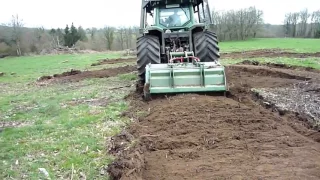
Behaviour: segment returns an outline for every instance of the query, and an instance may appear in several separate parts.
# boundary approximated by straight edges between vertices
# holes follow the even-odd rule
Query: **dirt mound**
[[[239,65],[232,65],[226,67],[226,75],[229,87],[233,95],[241,97],[246,94],[250,94],[251,88],[269,88],[282,87],[286,87],[292,84],[311,79],[311,77],[315,77],[315,74],[307,72],[301,74],[292,70],[279,69],[264,67],[257,66]]]
[[[72,68],[72,70],[68,72],[64,72],[61,74],[57,74],[53,75],[53,77],[58,78],[69,76],[78,75],[76,74],[80,74],[83,73],[79,70],[73,70]]]
[[[136,70],[136,67],[134,66],[124,66],[122,67],[121,67],[106,69],[90,71],[86,71],[72,70],[68,72],[65,72],[61,74],[56,74],[52,76],[43,76],[38,79],[39,82],[47,81],[48,80],[56,82],[75,82],[80,81],[84,79],[91,78],[105,78],[120,75],[118,74],[123,74],[132,72]]]
[[[200,95],[196,94],[180,95],[168,97],[158,97],[149,102],[143,102],[139,95],[133,94],[127,98],[131,101],[132,109],[125,115],[137,120],[125,132],[113,138],[109,151],[119,158],[108,167],[109,175],[115,179],[245,179],[320,179],[320,150],[320,144],[315,141],[320,138],[320,133],[309,129],[293,114],[278,114],[262,107],[254,100],[250,88],[288,86],[293,83],[301,82],[310,78],[293,74],[291,70],[270,70],[260,73],[255,66],[246,66],[247,70],[240,66],[232,66],[227,68],[227,75],[231,90],[230,98]],[[143,116],[137,116],[142,112],[148,112]]]
[[[107,64],[112,64],[123,63],[136,62],[136,59],[132,58],[133,59],[111,59],[113,60],[107,59],[99,60],[99,62],[95,63],[94,63],[90,66],[97,66]]]
[[[259,68],[255,68],[248,66],[230,66],[230,68],[237,69],[237,72],[244,72],[249,73],[256,76],[269,77],[287,79],[305,80],[310,80],[310,78],[308,78],[301,76],[296,75],[287,73],[283,71],[276,71],[273,69]]]
[[[294,66],[285,64],[271,63],[272,62],[265,63],[261,63],[257,61],[245,60],[239,63],[236,64],[241,65],[249,65],[262,66],[266,66],[274,68],[276,68],[289,69],[303,71],[308,71],[313,72],[320,73],[320,70],[310,67]]]
[[[222,53],[221,56],[222,59],[225,58],[235,59],[246,58],[268,57],[282,57],[301,58],[316,57],[320,57],[320,52],[312,53],[303,53],[287,52],[282,49],[260,49],[258,50],[244,51],[240,52]]]

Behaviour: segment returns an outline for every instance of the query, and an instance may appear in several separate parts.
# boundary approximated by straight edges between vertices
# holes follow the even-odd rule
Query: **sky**
[[[116,26],[130,26],[139,25],[140,17],[141,0],[91,0],[89,1],[83,0],[15,0],[1,0],[0,17],[0,24],[9,23],[12,16],[18,14],[26,27],[39,27],[43,26],[45,28],[64,28],[68,24],[74,23],[76,27],[80,25],[86,28],[94,27],[101,28],[107,25]],[[225,11],[233,9],[237,9],[246,8],[250,6],[254,6],[259,9],[264,11],[264,17],[265,23],[276,24],[282,24],[286,12],[293,12],[302,10],[303,8],[307,8],[311,11],[320,10],[320,0],[209,0],[210,8],[219,11]]]

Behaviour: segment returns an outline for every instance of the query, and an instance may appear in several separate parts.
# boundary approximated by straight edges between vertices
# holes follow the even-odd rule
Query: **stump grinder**
[[[165,93],[209,92],[227,92],[227,87],[225,69],[219,62],[220,55],[217,35],[211,31],[213,25],[209,5],[207,0],[142,0],[140,31],[141,36],[137,40],[137,65],[139,78],[137,87],[143,88],[143,95],[146,100],[150,99],[152,94]]]

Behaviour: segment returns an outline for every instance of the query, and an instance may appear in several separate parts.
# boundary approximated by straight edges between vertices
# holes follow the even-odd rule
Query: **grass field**
[[[55,84],[46,86],[39,86],[34,83],[37,78],[43,75],[50,75],[74,69],[84,70],[88,69],[107,68],[115,65],[92,67],[90,65],[100,59],[121,57],[120,53],[100,53],[98,54],[60,55],[34,56],[0,59],[0,71],[6,74],[0,78],[0,124],[17,124],[16,127],[3,129],[0,133],[0,179],[45,179],[44,174],[40,172],[38,168],[44,168],[52,179],[80,179],[84,177],[88,179],[105,179],[106,175],[104,168],[112,159],[107,153],[105,147],[107,138],[115,134],[130,121],[118,115],[127,108],[127,103],[122,98],[129,92],[130,88],[113,89],[121,86],[133,84],[132,74],[102,79],[89,79],[74,83]],[[304,39],[255,39],[250,41],[228,42],[221,43],[221,51],[225,52],[272,48],[280,48],[298,52],[313,52],[320,51],[320,40]],[[320,68],[320,58],[256,58],[257,61],[282,63]],[[223,64],[229,64],[241,61],[242,59],[235,60],[227,59],[222,61]]]
[[[247,41],[225,42],[220,43],[220,47],[222,51],[223,52],[242,51],[246,50],[265,49],[272,49],[276,48],[283,49],[288,49],[288,51],[295,52],[319,52],[320,50],[320,40],[318,39],[306,39],[278,38],[272,38],[266,39],[258,38],[256,39],[252,39]]]
[[[0,100],[1,104],[1,121],[5,123],[7,122],[23,123],[17,128],[8,128],[3,131],[0,138],[1,150],[0,155],[2,162],[0,170],[3,176],[20,177],[24,177],[28,179],[38,179],[42,177],[37,168],[45,168],[53,178],[58,175],[65,179],[71,176],[72,169],[85,174],[88,179],[93,179],[102,167],[110,161],[109,157],[105,155],[105,138],[110,136],[118,132],[120,126],[125,125],[127,119],[121,119],[117,116],[127,107],[126,103],[122,99],[126,91],[119,90],[115,92],[107,89],[127,83],[117,77],[110,79],[88,80],[78,83],[59,85],[54,85],[46,88],[29,86],[21,87],[9,87],[3,92]]]

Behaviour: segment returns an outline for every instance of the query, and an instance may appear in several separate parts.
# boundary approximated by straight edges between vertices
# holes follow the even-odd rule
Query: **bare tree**
[[[306,37],[307,33],[307,30],[308,20],[310,16],[309,12],[308,14],[308,9],[303,9],[305,10],[300,11],[300,16],[299,31],[299,36],[302,37]]]
[[[125,29],[125,34],[124,32],[125,36],[126,48],[129,49],[131,47],[132,43],[132,36],[133,32],[131,27],[129,27]]]
[[[24,25],[21,19],[20,20],[18,15],[14,15],[16,16],[12,16],[11,24],[12,30],[12,42],[15,44],[16,48],[16,52],[18,56],[21,56],[22,54],[21,49],[22,33],[22,29]]]
[[[42,39],[45,35],[45,29],[42,27],[40,27],[33,30],[33,35],[31,44],[28,46],[30,46],[31,52],[38,52],[39,48],[45,43],[41,42]]]
[[[244,28],[245,23],[245,19],[246,19],[245,15],[245,11],[242,9],[240,10],[239,10],[237,14],[239,18],[239,22],[238,31],[239,31],[238,33],[241,39],[242,40],[246,39],[244,37],[244,32],[245,28],[244,30],[245,26]]]
[[[292,37],[296,37],[297,35],[297,25],[299,20],[300,14],[301,13],[295,12],[293,13],[287,13],[285,17],[285,23],[284,27],[285,33],[287,33]]]
[[[291,13],[287,13],[285,16],[284,25],[284,29],[285,35],[290,37],[292,34],[292,15]]]
[[[87,31],[88,35],[89,33],[92,41],[93,40],[95,39],[95,36],[97,32],[97,28],[93,28],[89,29],[88,27]]]
[[[59,29],[55,30],[57,29],[52,29],[49,31],[49,35],[50,34],[52,38],[52,42],[51,44],[53,45],[50,45],[54,48],[59,47],[61,43],[60,37],[59,36],[59,32],[58,32],[59,30],[61,34],[62,33]]]
[[[117,31],[118,32],[117,35],[118,40],[120,44],[121,50],[125,50],[124,49],[125,35],[126,31],[125,27],[119,27]]]
[[[312,13],[308,13],[308,9],[304,9],[299,12],[289,13],[286,14],[284,22],[284,29],[286,36],[297,37],[304,37],[315,38],[320,37],[320,10],[316,11]]]
[[[132,26],[132,31],[135,39],[138,37],[140,33],[139,32],[140,27],[136,26],[134,26],[133,28]]]
[[[217,33],[218,34],[219,40],[223,41],[226,40],[244,40],[252,37],[256,37],[257,33],[261,27],[262,23],[263,25],[263,21],[262,14],[263,16],[263,11],[259,10],[254,7],[250,7],[245,9],[241,9],[237,11],[232,10],[225,12],[212,12],[212,18],[214,22],[214,29]]]
[[[255,38],[257,34],[257,33],[261,28],[262,24],[264,24],[263,17],[263,11],[261,10],[256,10],[254,7],[252,14],[253,12],[254,17],[255,17],[251,28],[253,31],[253,37]]]
[[[110,50],[112,49],[112,45],[114,40],[114,35],[115,29],[112,27],[108,26],[104,28],[103,31],[105,33],[103,33],[106,40],[107,45],[107,49]]]
[[[309,35],[310,33],[310,37],[316,38],[320,38],[320,10],[313,12],[311,16],[311,24]]]
[[[34,31],[34,34],[37,40],[40,41],[42,37],[45,32],[45,31],[44,27],[38,27],[40,28],[36,28]]]
[[[296,37],[297,33],[296,34],[297,28],[297,24],[299,20],[300,14],[298,13],[293,13],[292,16],[292,37]]]

